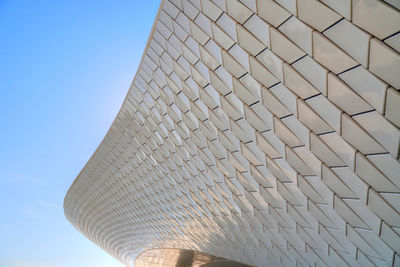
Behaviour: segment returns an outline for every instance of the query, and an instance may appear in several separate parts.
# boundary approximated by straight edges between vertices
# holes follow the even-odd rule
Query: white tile
[[[231,74],[237,78],[241,77],[243,75],[247,72],[245,68],[228,53],[224,51],[222,51],[222,54],[223,64],[230,73]]]
[[[229,0],[231,1],[227,1],[227,8],[228,14],[241,24],[243,24],[253,13],[253,12],[240,2],[237,0]]]
[[[330,168],[323,164],[322,169],[322,180],[330,189],[341,197],[348,198],[357,198],[357,196],[346,183],[343,182]]]
[[[301,141],[304,145],[308,146],[309,144],[309,129],[302,124],[295,116],[290,116],[283,118],[282,121]]]
[[[326,134],[319,135],[319,136],[330,148],[330,149],[338,155],[341,160],[345,163],[353,170],[354,170],[355,164],[355,156],[356,150],[349,144],[339,135],[336,133],[330,133]]]
[[[397,34],[391,37],[386,39],[384,42],[395,50],[400,53],[400,33]]]
[[[297,9],[296,0],[276,0],[279,4],[291,13],[296,16],[297,14]]]
[[[329,72],[328,77],[328,99],[330,100],[339,107],[344,110],[347,114],[351,115],[356,114],[367,111],[373,110],[373,108],[355,92],[336,76]]]
[[[368,155],[367,157],[384,175],[395,185],[400,189],[400,175],[399,177],[400,169],[400,163],[389,154],[378,154],[376,155]]]
[[[298,100],[298,118],[308,127],[314,132],[317,134],[319,134],[333,131],[333,128],[332,128],[319,116],[303,101],[299,99]]]
[[[215,24],[212,24],[212,29],[215,42],[216,42],[226,50],[227,50],[236,42],[230,38],[222,29]]]
[[[375,111],[366,113],[354,116],[353,119],[357,122],[372,136],[388,151],[396,158],[397,158],[399,154],[400,136],[400,129],[396,127],[385,119],[382,115]]]
[[[356,195],[364,204],[367,203],[367,195],[369,187],[369,184],[368,184],[358,177],[349,167],[340,167],[336,168],[332,168],[332,170],[348,188],[350,188]]]
[[[305,79],[295,70],[289,65],[285,62],[283,66],[284,74],[284,81],[285,85],[297,95],[303,99],[319,94],[319,91],[316,89]]]
[[[320,0],[332,9],[344,17],[348,20],[351,21],[351,0]]]
[[[307,79],[310,83],[322,93],[325,95],[327,94],[327,70],[310,57],[306,56],[292,65],[299,73],[303,75],[303,77]]]
[[[353,0],[352,11],[352,22],[363,29],[372,34],[380,39],[383,39],[395,33],[399,30],[400,20],[400,13],[394,8],[381,1],[375,0]]]
[[[256,58],[272,73],[275,77],[281,81],[283,81],[283,61],[273,53],[270,49],[266,49],[266,50],[259,54]]]
[[[242,67],[243,67],[248,71],[250,71],[249,60],[249,56],[244,49],[240,46],[236,44],[230,48],[228,52],[235,60],[239,62]],[[228,67],[227,65],[226,67]]]
[[[259,16],[270,24],[271,24],[275,27],[277,27],[281,24],[288,18],[289,18],[291,14],[279,5],[271,0],[257,0],[257,11],[258,16]]]
[[[341,111],[326,98],[326,97],[322,95],[318,95],[318,96],[310,98],[311,99],[306,100],[306,103],[323,119],[337,132],[340,133],[341,123]]]
[[[322,161],[330,167],[335,166],[335,167],[340,166],[345,166],[345,165],[341,159],[316,135],[314,133],[310,133],[310,149],[313,154],[314,154]]]
[[[348,21],[344,19],[327,30],[323,34],[330,39],[351,56],[365,67],[369,66],[368,65],[368,61],[369,45],[370,35],[352,24]]]
[[[386,90],[387,85],[379,79],[373,75],[367,70],[361,66],[356,68],[339,75],[339,77],[364,99],[375,108],[378,112],[383,113],[384,109]]]
[[[376,141],[367,133],[354,121],[347,115],[343,113],[342,118],[342,134],[343,138],[364,154],[384,153],[387,151]]]
[[[368,203],[368,207],[380,217],[388,224],[392,226],[400,227],[400,216],[399,212],[398,212],[385,201],[384,201],[382,197],[372,189],[370,189],[369,194]]]
[[[250,67],[252,76],[263,85],[268,88],[269,87],[279,82],[279,80],[275,78],[275,76],[268,70],[255,58],[251,56],[250,57]]]
[[[321,34],[315,31],[313,34],[313,54],[316,61],[323,65],[334,73],[337,74],[356,66],[358,63],[325,37]]]
[[[204,14],[210,18],[211,20],[216,21],[218,18],[222,13],[223,12],[219,7],[209,0],[201,0],[202,9]]]
[[[236,29],[236,22],[227,15],[228,14],[223,13],[216,22],[218,26],[220,26],[233,40],[237,42]]]
[[[291,112],[266,88],[263,88],[262,90],[263,102],[264,106],[272,113],[276,116],[280,118],[291,114]]]
[[[394,87],[396,89],[400,89],[400,79],[399,75],[400,65],[400,55],[395,51],[386,45],[382,42],[376,39],[372,39],[370,45],[371,43],[370,52],[370,59],[369,70],[377,76]],[[399,23],[400,26],[400,20]]]
[[[312,55],[312,28],[311,28],[301,21],[295,17],[293,16],[284,23],[279,27],[279,30],[284,34],[298,46],[306,52],[307,54]]]
[[[386,101],[385,117],[390,121],[400,128],[400,93],[392,88],[389,88],[387,92]]]
[[[341,19],[341,16],[320,2],[313,0],[297,0],[298,4],[298,17],[303,21],[314,28],[321,32],[336,22]]]
[[[305,53],[294,44],[281,33],[277,30],[275,28],[271,28],[270,30],[270,34],[271,48],[273,52],[289,63],[292,63],[298,59],[305,55]]]
[[[261,52],[262,50],[266,48],[266,46],[262,43],[250,33],[242,26],[238,24],[237,25],[237,29],[238,41],[239,45],[247,51],[252,55],[255,56]]]
[[[243,26],[247,29],[265,45],[270,48],[269,31],[270,26],[262,20],[259,16],[256,15],[252,15],[246,22]]]
[[[256,12],[256,0],[240,0],[241,2],[251,10],[254,12]]]
[[[272,93],[279,99],[281,103],[285,105],[286,108],[294,114],[297,114],[297,99],[295,94],[294,94],[287,88],[281,83],[269,88]]]
[[[302,143],[295,134],[288,129],[278,118],[274,117],[274,133],[284,142],[289,146],[292,147],[303,145]]]
[[[212,35],[211,23],[210,19],[206,17],[206,16],[201,13],[199,13],[199,14],[196,18],[194,22],[204,31],[210,36]]]

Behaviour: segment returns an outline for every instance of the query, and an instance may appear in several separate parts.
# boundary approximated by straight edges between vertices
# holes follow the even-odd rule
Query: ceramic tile
[[[302,145],[301,139],[300,141],[297,137],[297,136],[292,133],[278,118],[274,117],[274,131],[277,136],[290,147],[294,147]]]
[[[224,51],[222,51],[222,57],[224,64],[224,65],[229,72],[234,76],[237,78],[238,78],[245,74],[247,71],[228,53]]]
[[[357,122],[373,137],[388,151],[396,158],[397,158],[399,154],[400,136],[400,129],[396,127],[389,122],[381,115],[378,112],[374,111],[372,112],[365,113],[357,115],[352,118]]]
[[[389,38],[385,39],[385,41],[384,42],[389,46],[395,50],[400,53],[400,33],[397,34]]]
[[[341,111],[334,105],[324,96],[323,95],[319,95],[311,98],[305,101],[322,119],[324,119],[336,132],[340,133],[341,115]]]
[[[262,42],[265,45],[270,48],[270,44],[269,33],[270,26],[257,16],[253,14],[246,22],[243,26]]]
[[[328,134],[323,134],[318,136],[329,146],[332,151],[336,153],[337,156],[353,170],[354,170],[355,164],[355,156],[356,150],[349,144],[339,135],[336,133],[326,133]]]
[[[294,44],[282,34],[274,28],[270,28],[270,33],[271,47],[273,52],[289,63],[292,63],[298,59],[305,55],[305,53]]]
[[[351,189],[351,187],[347,186],[330,168],[323,164],[322,169],[322,180],[330,189],[341,197],[344,198],[357,198],[357,196]]]
[[[397,10],[381,1],[375,0],[352,0],[352,22],[356,25],[370,33],[380,39],[383,39],[395,33],[399,30],[400,20],[400,15]]]
[[[309,55],[312,55],[312,28],[308,26],[300,20],[293,16],[283,23],[279,28],[280,31],[285,35],[299,47]]]
[[[369,185],[352,171],[349,167],[336,167],[331,169],[339,178],[339,179],[349,187],[361,201],[362,203],[366,204],[367,202],[367,195],[369,187]]]
[[[250,57],[250,67],[252,76],[263,85],[268,88],[269,87],[279,82],[279,80],[275,78],[275,76],[268,70],[255,58],[251,56]]]
[[[389,225],[393,226],[400,227],[400,214],[394,209],[377,193],[372,189],[370,189],[369,194],[368,203],[368,207],[373,211],[380,217]]]
[[[271,0],[257,0],[257,14],[263,19],[275,27],[277,27],[281,24],[288,18],[289,18],[291,14],[279,5]]]
[[[212,24],[213,37],[214,37],[215,42],[219,44],[221,46],[226,50],[230,49],[229,48],[235,44],[235,42],[219,27],[215,24]]]
[[[322,93],[325,95],[327,94],[327,75],[328,71],[309,56],[307,56],[292,64],[292,67],[295,69],[316,88]]]
[[[338,23],[326,30],[323,34],[326,36],[342,49],[346,52],[358,62],[362,64],[364,67],[368,67],[368,61],[369,45],[370,35],[352,24],[352,23],[344,19]]]
[[[341,159],[316,135],[314,133],[310,133],[310,148],[311,152],[317,156],[318,158],[330,167],[335,166],[345,166],[345,165]]]
[[[351,0],[321,0],[322,2],[335,11],[339,14],[346,18],[347,20],[351,21]]]
[[[291,114],[289,110],[266,88],[263,88],[262,91],[263,104],[268,110],[276,116],[280,118]]]
[[[337,74],[356,66],[358,63],[325,37],[317,32],[313,32],[313,54],[316,61],[317,61],[328,69],[332,71],[333,73]]]
[[[283,66],[284,76],[284,81],[285,85],[297,95],[303,99],[319,94],[319,91],[318,91],[305,79],[295,70],[289,65],[285,62]]]
[[[387,92],[386,98],[386,102],[385,117],[394,124],[398,127],[400,128],[400,93],[392,88],[389,88]]]
[[[228,14],[241,24],[242,24],[251,16],[253,12],[240,2],[237,0],[230,0],[232,1],[227,1],[227,8]]]
[[[268,49],[266,50],[265,50],[256,57],[275,77],[281,81],[283,81],[283,61],[273,53],[272,52],[272,51]]]
[[[374,109],[355,92],[350,88],[336,76],[329,72],[328,77],[328,99],[330,100],[339,107],[344,110],[347,114],[352,115],[360,113],[367,111],[373,110]]]
[[[276,2],[277,2],[288,11],[294,15],[297,16],[297,9],[296,0],[276,0]]]
[[[385,98],[387,85],[379,79],[373,75],[367,70],[361,66],[358,67],[339,75],[339,78],[343,80],[347,84],[359,95],[370,104],[379,112],[382,113],[384,112]]]
[[[228,52],[234,59],[240,63],[240,65],[248,71],[250,71],[249,60],[249,56],[243,48],[239,45],[236,44],[230,48]]]
[[[191,32],[193,37],[201,46],[201,47],[205,45],[205,44],[210,38],[209,34],[208,36],[201,28],[196,25],[197,24],[191,23]]]
[[[298,100],[298,118],[308,127],[314,132],[317,134],[319,134],[333,131],[333,128],[332,128],[319,116],[303,101],[299,99]]]
[[[298,6],[298,17],[303,21],[314,28],[321,32],[336,22],[341,19],[341,16],[320,2],[313,0],[297,0]]]
[[[184,13],[192,20],[194,20],[199,12],[199,11],[193,4],[188,1],[182,1],[183,9]]]
[[[281,83],[278,84],[269,88],[270,90],[280,101],[291,113],[296,114],[297,114],[297,101],[296,96]]]
[[[223,12],[219,7],[209,0],[201,0],[202,9],[203,13],[211,19],[211,20],[216,21],[222,13]]]
[[[309,129],[302,124],[295,116],[291,116],[284,118],[281,120],[289,129],[291,131],[297,136],[302,143],[308,147],[309,147],[309,133],[310,133]]]
[[[398,74],[398,70],[400,69],[400,55],[395,51],[386,45],[382,42],[376,39],[372,39],[370,45],[370,63],[369,70],[374,74],[383,80],[391,85],[396,89],[400,89],[400,78]]]
[[[250,53],[251,55],[255,56],[261,52],[262,50],[266,48],[264,44],[259,41],[250,33],[242,26],[238,24],[237,27],[238,42],[240,46]]]
[[[342,134],[343,138],[364,154],[384,153],[387,151],[377,142],[346,114],[342,114]]]
[[[377,168],[395,185],[400,189],[400,178],[398,174],[400,173],[400,165],[397,160],[393,158],[390,154],[379,154],[375,155],[368,155],[367,157],[375,166]]]
[[[220,26],[229,36],[231,38],[236,42],[237,42],[236,27],[236,22],[227,15],[228,14],[223,13],[216,22],[218,26]]]

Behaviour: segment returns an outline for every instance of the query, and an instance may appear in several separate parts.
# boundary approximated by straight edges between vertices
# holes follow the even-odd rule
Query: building
[[[194,251],[258,266],[332,265],[347,266],[400,266],[400,167],[399,158],[400,136],[400,13],[398,0],[356,0],[164,0],[161,5],[142,60],[122,107],[106,136],[70,188],[65,198],[64,207],[67,219],[88,238],[125,264],[132,266],[138,255],[152,249],[177,249]]]

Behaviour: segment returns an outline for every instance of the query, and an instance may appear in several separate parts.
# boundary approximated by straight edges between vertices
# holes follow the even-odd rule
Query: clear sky
[[[63,199],[70,185],[103,138],[117,113],[138,66],[159,5],[160,0],[70,0],[66,1],[56,0],[0,0],[0,267],[81,267],[123,266],[88,240],[68,223],[63,212]]]

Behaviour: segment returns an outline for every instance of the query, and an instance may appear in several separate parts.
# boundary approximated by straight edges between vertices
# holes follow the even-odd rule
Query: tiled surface
[[[122,108],[106,136],[67,193],[64,204],[65,213],[69,221],[89,239],[129,266],[141,252],[155,248],[191,249],[258,266],[395,266],[400,264],[400,170],[399,155],[400,139],[399,46],[400,14],[397,1],[357,0],[164,0],[140,66]]]

